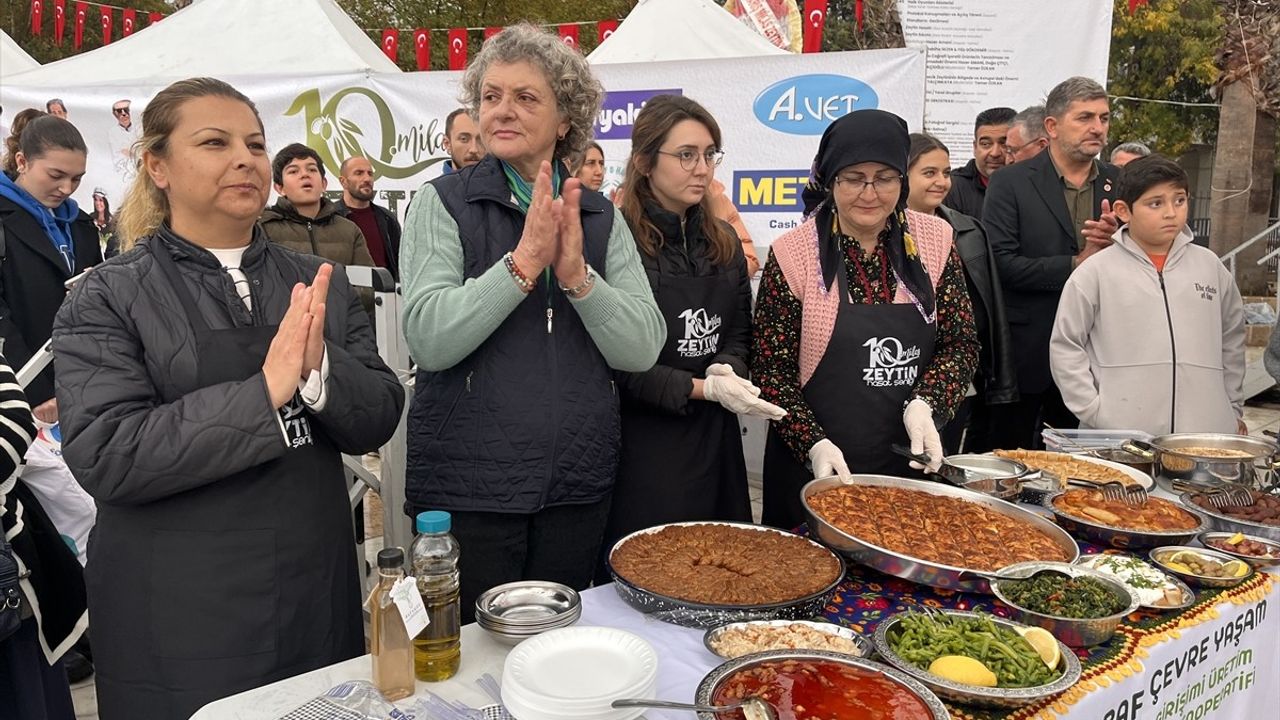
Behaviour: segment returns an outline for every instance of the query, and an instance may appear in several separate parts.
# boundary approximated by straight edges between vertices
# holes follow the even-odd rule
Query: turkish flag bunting
[[[430,34],[428,29],[419,28],[415,30],[413,35],[414,41],[417,65],[418,70],[425,71],[430,69]]]
[[[575,50],[579,50],[579,33],[577,24],[563,24],[559,26],[559,35],[561,39],[566,45]]]
[[[805,0],[804,6],[805,12],[805,19],[803,39],[803,52],[808,53],[821,52],[822,46],[823,31],[827,14],[827,0]]]
[[[856,0],[855,7],[856,26],[858,32],[862,32],[864,28],[864,4],[863,0]]]
[[[398,30],[391,28],[387,28],[382,31],[381,47],[384,53],[393,63],[397,61],[398,49]]]
[[[135,31],[136,25],[136,10],[132,9],[125,9],[122,13],[122,37],[128,37]]]
[[[148,15],[148,24],[150,25],[159,22],[163,19],[164,15],[159,12],[150,12]]]
[[[43,0],[32,0],[31,7],[31,33],[34,35],[40,35],[42,30],[43,10],[44,3]]]
[[[1138,7],[1148,4],[1148,0],[1129,0],[1128,5],[1130,15],[1133,15]]]
[[[449,65],[450,70],[462,70],[466,68],[467,62],[467,56],[468,36],[466,28],[453,28],[448,31],[449,53],[448,51]]]
[[[100,7],[100,14],[103,42],[104,46],[111,42],[112,32],[112,11],[110,7]]]
[[[619,22],[616,20],[605,20],[597,23],[598,33],[598,42],[602,42],[615,32],[619,26]]]
[[[87,2],[77,2],[75,6],[75,11],[73,35],[73,48],[77,50],[81,48],[83,40],[84,27],[87,15],[88,7]]]
[[[500,26],[489,26],[484,29],[483,34],[483,39],[486,41],[495,35],[501,32],[504,28]]]
[[[56,44],[61,45],[64,39],[65,21],[65,14],[66,10],[65,6],[66,0],[54,0],[54,38]]]

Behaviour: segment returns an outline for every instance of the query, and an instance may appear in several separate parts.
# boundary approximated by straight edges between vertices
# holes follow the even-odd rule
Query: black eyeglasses
[[[122,108],[112,108],[113,114],[120,115],[126,115],[130,114],[130,107],[124,107]]]
[[[704,160],[709,168],[716,167],[722,162],[724,155],[723,150],[709,150],[703,153],[685,149],[675,153],[658,150],[658,154],[670,156],[678,159],[681,166],[685,171],[691,171],[696,168],[699,159]]]
[[[877,194],[885,195],[901,187],[902,175],[884,176],[876,176],[869,180],[861,176],[848,176],[838,175],[835,180],[836,185],[848,185],[850,191],[860,195],[868,186],[872,187]]]

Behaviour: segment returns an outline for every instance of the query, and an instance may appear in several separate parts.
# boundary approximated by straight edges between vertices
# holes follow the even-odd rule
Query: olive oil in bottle
[[[457,541],[450,533],[452,517],[445,511],[427,511],[419,514],[415,521],[419,534],[411,546],[411,562],[418,589],[429,619],[427,627],[413,639],[414,675],[419,680],[431,682],[447,680],[457,673],[460,663],[460,603],[458,562],[460,551]]]

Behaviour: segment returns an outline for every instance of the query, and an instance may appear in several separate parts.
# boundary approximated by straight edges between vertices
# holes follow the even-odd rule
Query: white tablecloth
[[[647,618],[624,604],[610,584],[582,592],[583,613],[578,625],[612,627],[632,632],[651,642],[659,657],[657,698],[692,702],[697,684],[708,672],[722,661],[705,648],[702,641],[703,631],[680,627]],[[213,702],[198,711],[191,720],[274,720],[344,681],[371,679],[371,658],[367,655]],[[504,660],[511,648],[494,640],[476,624],[469,624],[462,629],[462,661],[459,673],[448,681],[437,683],[417,683],[418,692],[430,691],[442,697],[474,707],[480,707],[493,703],[474,683],[485,672],[500,680]],[[644,716],[650,720],[689,720],[691,714],[684,712],[649,710]],[[413,698],[400,701],[397,705],[407,708],[413,705]]]

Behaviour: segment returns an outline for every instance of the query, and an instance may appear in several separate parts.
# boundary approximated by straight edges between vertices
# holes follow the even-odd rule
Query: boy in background
[[[1077,266],[1064,287],[1050,342],[1050,368],[1067,407],[1080,419],[1082,428],[1142,430],[1156,436],[1177,432],[1248,433],[1242,419],[1245,366],[1245,325],[1242,299],[1231,274],[1213,252],[1192,243],[1193,235],[1187,226],[1189,181],[1184,169],[1166,157],[1154,155],[1132,161],[1121,174],[1115,211],[1122,225],[1114,237],[1114,244]]]

